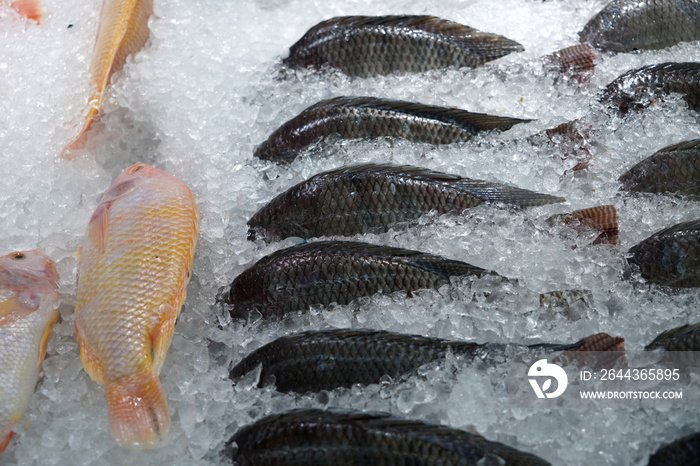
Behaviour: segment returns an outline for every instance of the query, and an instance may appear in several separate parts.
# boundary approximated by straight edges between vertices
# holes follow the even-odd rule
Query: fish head
[[[36,292],[55,292],[58,288],[58,274],[54,262],[47,256],[38,249],[26,251],[16,251],[1,257],[0,258],[0,288],[21,292],[29,291]]]
[[[102,198],[101,203],[111,202],[126,195],[146,181],[166,174],[162,171],[149,165],[141,163],[137,163],[130,166],[117,176]]]
[[[248,319],[250,315],[260,310],[263,305],[265,297],[265,284],[264,277],[257,273],[253,270],[249,269],[237,277],[231,285],[230,291],[226,300],[231,317],[237,319]]]

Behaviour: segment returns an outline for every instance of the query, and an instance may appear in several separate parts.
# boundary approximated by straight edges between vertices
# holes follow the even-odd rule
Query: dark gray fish
[[[579,35],[581,42],[589,43],[599,50],[606,52],[630,52],[636,50],[649,50],[665,48],[684,41],[700,40],[700,3],[696,0],[613,0],[588,22]]]
[[[635,165],[619,178],[623,189],[630,191],[656,193],[668,193],[684,195],[700,195],[700,139],[694,139],[663,148]]]
[[[370,97],[337,97],[332,99],[321,101],[303,111],[278,129],[264,142],[257,148],[254,155],[259,158],[290,164],[302,149],[329,137],[341,139],[373,139],[383,137],[394,137],[406,139],[410,141],[436,144],[446,144],[467,141],[480,132],[497,129],[504,131],[519,123],[533,121],[468,112],[462,109],[433,106],[403,101]]]
[[[562,74],[568,75],[578,83],[583,83],[588,81],[595,66],[595,62],[597,55],[594,49],[588,44],[577,44],[562,49],[544,57],[544,68],[548,75],[555,75],[555,81],[558,81],[559,75]]]
[[[700,431],[686,436],[660,448],[649,458],[648,466],[685,466],[698,465],[700,462]]]
[[[348,16],[329,19],[314,26],[297,42],[290,49],[289,57],[283,60],[284,65],[295,68],[331,66],[350,76],[364,77],[390,74],[397,72],[422,72],[433,69],[469,67],[474,68],[487,62],[525,49],[518,43],[499,35],[483,32],[461,24],[431,16]]]
[[[280,194],[257,212],[249,221],[249,240],[261,237],[269,242],[294,236],[307,239],[322,236],[350,236],[358,234],[385,232],[397,223],[415,220],[428,212],[447,213],[460,213],[469,208],[485,203],[497,203],[520,207],[529,207],[564,201],[563,198],[538,193],[498,183],[471,179],[407,165],[377,164],[363,164],[349,166],[318,174]]]
[[[617,244],[619,233],[618,215],[615,205],[603,205],[579,210],[564,214],[559,214],[549,217],[546,221],[551,225],[555,225],[561,223],[571,226],[580,231],[592,230],[601,232],[593,241],[591,244]]]
[[[692,325],[687,324],[683,326],[666,331],[657,336],[650,344],[645,347],[646,350],[661,349],[669,351],[700,351],[700,322]]]
[[[679,63],[674,62],[647,66],[627,72],[608,85],[604,91],[601,100],[613,104],[624,114],[631,110],[637,110],[646,108],[656,100],[672,93],[682,94],[689,107],[694,110],[700,110],[700,63],[691,62]]]
[[[304,244],[280,250],[263,258],[236,278],[231,285],[230,291],[223,301],[232,306],[230,313],[233,318],[247,318],[250,312],[257,310],[264,318],[281,317],[288,313],[307,310],[311,305],[347,304],[359,297],[399,291],[409,292],[421,289],[437,288],[449,283],[452,276],[479,275],[492,272],[466,263],[416,251],[357,242],[323,241]]]
[[[650,282],[671,287],[700,287],[700,219],[695,219],[677,224],[656,233],[630,249],[633,257],[628,258],[628,262],[639,267],[642,277]]]
[[[552,352],[571,350],[598,351],[621,350],[623,338],[600,334],[591,336],[573,344],[548,344],[526,345],[463,342],[381,331],[345,329],[310,331],[280,338],[254,351],[232,368],[228,377],[235,380],[261,365],[259,386],[274,385],[278,391],[304,393],[310,391],[315,392],[360,384],[366,385],[380,382],[381,377],[388,376],[394,378],[410,372],[425,364],[445,358],[448,352],[467,359],[502,360],[511,355],[529,351]],[[599,335],[604,335],[608,338],[600,339]]]
[[[440,425],[405,419],[387,413],[332,409],[328,410],[310,409],[297,409],[285,413],[268,416],[238,431],[227,443],[223,454],[239,466],[255,465],[306,466],[347,465],[405,466],[416,465],[432,466],[445,465],[494,465],[521,466],[550,465],[546,461],[532,454],[520,451],[501,443],[490,441],[477,434]]]

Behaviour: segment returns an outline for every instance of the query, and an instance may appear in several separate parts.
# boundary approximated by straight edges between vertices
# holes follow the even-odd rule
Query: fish
[[[564,214],[559,214],[549,217],[546,221],[551,225],[555,225],[561,223],[571,226],[580,232],[593,231],[599,231],[600,233],[591,243],[592,245],[603,244],[611,244],[616,245],[619,237],[619,226],[618,222],[619,218],[615,205],[604,205],[579,210]]]
[[[178,179],[154,167],[138,162],[124,170],[107,190],[91,218],[79,254],[77,299],[75,309],[75,328],[83,367],[93,381],[105,387],[111,433],[120,446],[136,449],[151,449],[167,433],[169,426],[169,413],[165,396],[158,377],[173,335],[175,324],[186,296],[199,229],[198,207],[189,188]]]
[[[331,330],[310,331],[282,337],[252,352],[231,369],[228,377],[233,381],[261,366],[258,387],[273,385],[278,391],[304,393],[352,386],[356,384],[368,385],[378,383],[386,376],[395,378],[408,373],[427,363],[444,359],[448,353],[470,360],[498,361],[510,355],[532,351],[555,352],[581,348],[598,351],[613,347],[619,349],[622,339],[618,337],[611,337],[605,342],[588,338],[572,344],[559,345],[543,344],[524,346],[526,345],[464,342],[382,331],[362,329],[335,329]]]
[[[590,44],[601,52],[630,52],[638,50],[654,50],[668,47],[682,42],[700,40],[700,4],[695,0],[614,0],[588,21],[579,35],[581,42]]]
[[[643,278],[652,283],[664,286],[684,288],[700,286],[700,219],[694,219],[671,226],[657,232],[633,247],[628,252],[632,255],[627,260],[629,264],[637,267]]]
[[[695,432],[688,435],[663,446],[650,456],[647,466],[684,466],[697,464],[700,456],[700,432]]]
[[[304,148],[328,138],[347,139],[374,139],[384,137],[404,138],[410,141],[429,143],[437,145],[467,141],[480,132],[494,130],[509,130],[513,125],[533,121],[470,112],[456,108],[443,107],[383,98],[343,96],[321,101],[309,107],[277,129],[266,141],[256,148],[254,156],[261,159],[287,163],[291,163]]]
[[[700,322],[693,324],[688,324],[664,332],[659,335],[649,344],[644,348],[647,350],[662,349],[668,351],[700,351]]]
[[[38,379],[53,324],[57,321],[60,297],[58,289],[58,275],[54,262],[38,249],[26,251],[17,251],[0,257],[0,355],[0,437],[0,456],[4,452],[14,434],[13,426],[22,419],[28,407]]]
[[[611,104],[623,114],[627,114],[631,110],[640,110],[648,107],[663,96],[673,93],[678,93],[682,95],[689,108],[696,111],[700,110],[700,63],[692,62],[667,62],[659,64],[645,66],[637,69],[631,70],[617,78],[604,89],[600,100],[605,103]]]
[[[594,49],[588,44],[577,44],[562,49],[544,57],[543,61],[544,69],[547,74],[554,75],[556,81],[563,74],[568,75],[574,80],[579,83],[587,82],[590,78],[592,70],[595,68],[595,62],[597,55]]]
[[[298,41],[290,47],[289,56],[283,60],[283,65],[293,69],[329,66],[353,77],[366,77],[386,75],[394,73],[418,73],[436,69],[469,67],[474,68],[485,63],[525,49],[521,44],[502,36],[485,32],[447,20],[425,15],[415,16],[345,16],[331,18],[314,26]]]
[[[663,193],[694,196],[700,195],[700,139],[694,139],[669,146],[661,149],[649,157],[636,164],[621,176],[619,180],[622,184],[622,189],[634,192]]]
[[[257,312],[264,318],[280,318],[292,312],[304,312],[314,305],[347,304],[359,297],[399,291],[410,293],[420,289],[437,288],[450,283],[450,277],[456,276],[494,274],[488,270],[459,261],[411,250],[358,242],[336,241],[318,241],[282,249],[262,258],[235,278],[228,293],[223,293],[219,298],[219,302],[228,305],[232,318],[245,319]]]
[[[33,20],[38,24],[40,24],[43,17],[43,8],[41,0],[16,0],[9,3],[9,6],[21,15]],[[0,7],[8,3],[7,1],[0,1]]]
[[[88,101],[88,109],[82,127],[76,136],[61,150],[61,157],[70,160],[75,159],[78,155],[79,151],[85,148],[88,140],[88,132],[93,122],[98,120],[108,85],[113,74],[122,69],[129,55],[135,54],[143,48],[149,37],[148,21],[153,12],[153,0],[103,0],[97,36],[92,58],[90,73],[90,89],[92,94]]]
[[[563,198],[535,192],[493,182],[464,178],[460,176],[407,165],[381,164],[370,163],[347,166],[317,174],[282,193],[262,207],[247,223],[249,227],[248,238],[252,240],[259,238],[272,241],[294,236],[306,239],[323,236],[350,236],[358,234],[386,232],[400,222],[415,221],[423,215],[432,212],[443,214],[450,212],[458,214],[469,208],[485,203],[506,205],[522,208],[562,202]]]
[[[437,424],[430,424],[395,416],[389,413],[336,409],[296,409],[284,413],[271,415],[241,429],[226,443],[223,455],[239,466],[271,464],[289,466],[295,465],[358,464],[405,466],[420,464],[428,466],[493,464],[518,466],[550,465],[546,461],[532,454],[518,450],[501,443],[488,440],[481,435]]]

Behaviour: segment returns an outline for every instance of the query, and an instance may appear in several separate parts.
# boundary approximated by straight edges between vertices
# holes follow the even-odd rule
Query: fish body
[[[294,236],[305,238],[336,235],[343,236],[387,231],[397,223],[415,220],[427,213],[460,213],[466,209],[485,203],[504,204],[516,207],[529,207],[564,201],[563,198],[538,193],[498,183],[464,178],[459,176],[406,165],[378,164],[359,164],[320,173],[280,194],[257,212],[249,221],[249,240],[259,236],[268,241]]]
[[[613,0],[588,22],[579,34],[581,42],[585,42],[604,52],[629,52],[637,50],[651,50],[665,48],[681,42],[700,40],[700,3],[696,0]]]
[[[651,65],[630,71],[620,76],[605,88],[601,100],[615,105],[621,113],[625,114],[632,110],[637,110],[646,108],[656,100],[672,93],[682,94],[690,109],[700,110],[700,63],[690,62],[669,62],[655,65]]]
[[[5,449],[13,435],[13,427],[23,416],[29,404],[36,385],[52,327],[58,317],[59,294],[58,289],[58,275],[53,261],[38,250],[20,251],[0,257],[0,356],[0,429],[0,456]]]
[[[346,329],[310,331],[280,338],[254,351],[232,368],[228,377],[234,380],[261,365],[260,386],[274,384],[278,391],[304,393],[309,391],[315,392],[360,384],[366,385],[376,383],[386,376],[394,378],[410,372],[425,364],[445,358],[448,353],[471,360],[478,358],[485,360],[503,359],[509,355],[534,350],[548,352],[562,351],[580,348],[586,350],[605,351],[604,346],[599,343],[590,347],[591,336],[574,344],[562,345],[539,344],[527,347],[523,345],[463,342],[381,331]],[[609,337],[611,342],[616,337]],[[616,339],[615,344],[622,343]]]
[[[169,414],[165,397],[158,376],[173,334],[175,323],[186,295],[199,228],[198,210],[192,193],[181,181],[158,169],[144,164],[134,164],[120,174],[106,192],[91,219],[80,252],[75,323],[83,367],[94,381],[105,386],[112,435],[120,445],[131,448],[153,448],[159,438],[166,434],[169,426]]]
[[[365,77],[404,72],[416,73],[434,69],[467,67],[474,68],[487,62],[524,49],[520,44],[502,36],[484,32],[450,21],[430,16],[346,16],[332,18],[315,25],[297,42],[290,49],[289,56],[282,62],[288,67],[297,68],[331,66],[350,76]]]
[[[695,219],[677,224],[656,233],[630,249],[632,256],[627,259],[629,263],[638,266],[643,278],[653,283],[673,287],[700,287],[700,219]]]
[[[231,285],[230,291],[223,301],[233,307],[229,311],[234,318],[247,318],[251,312],[258,311],[264,318],[281,317],[292,312],[305,311],[312,305],[347,304],[362,296],[370,296],[377,293],[408,292],[429,288],[437,289],[441,286],[449,283],[452,276],[479,275],[489,272],[484,269],[466,263],[416,251],[357,242],[331,241],[322,241],[299,245],[277,251],[263,258],[236,278]]]
[[[664,193],[695,196],[700,195],[700,139],[695,139],[666,147],[658,151],[651,156],[636,164],[619,178],[623,189],[636,192]]]
[[[687,324],[683,326],[666,331],[657,336],[650,344],[645,347],[646,350],[661,349],[669,351],[700,351],[700,322],[692,325]]]
[[[88,101],[88,111],[81,129],[78,134],[62,151],[62,157],[70,159],[76,156],[75,151],[84,148],[87,141],[87,133],[93,122],[98,119],[108,84],[112,75],[123,67],[128,56],[141,50],[147,41],[149,36],[148,21],[153,11],[152,0],[103,0],[97,36],[90,69],[90,87],[92,94]]]
[[[504,131],[516,124],[531,121],[469,112],[459,109],[433,106],[396,100],[370,97],[339,97],[319,102],[303,111],[297,116],[283,125],[257,148],[254,155],[258,158],[286,163],[292,162],[301,150],[326,138],[353,139],[374,139],[382,137],[394,137],[406,139],[410,141],[437,144],[447,144],[469,140],[479,132],[496,129]]]
[[[490,441],[480,435],[444,426],[400,418],[387,413],[332,409],[327,411],[315,409],[300,409],[269,416],[241,429],[227,442],[224,454],[239,466],[256,465],[341,465],[362,464],[404,466],[421,464],[426,466],[494,464],[513,465],[548,465],[549,463],[532,454],[520,451],[501,443]]]
[[[696,432],[663,446],[650,456],[648,466],[685,466],[698,464],[698,458],[700,458],[700,433]]]

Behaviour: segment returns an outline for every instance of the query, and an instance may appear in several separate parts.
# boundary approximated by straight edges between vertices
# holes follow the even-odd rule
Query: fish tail
[[[0,456],[5,451],[14,435],[14,431],[11,431],[4,436],[5,437],[0,437]]]
[[[41,0],[17,0],[11,3],[11,7],[17,11],[20,14],[24,16],[37,22],[39,25],[43,15],[43,10]]]
[[[134,449],[153,449],[157,442],[169,431],[170,419],[166,398],[158,378],[154,370],[135,376],[126,376],[106,383],[106,398],[108,406],[110,428],[114,439],[123,447]]]

